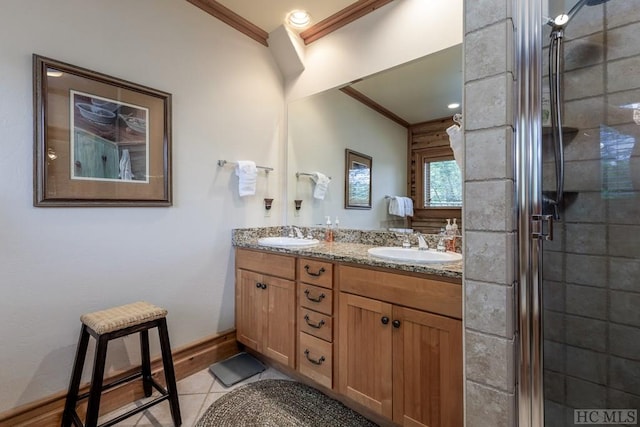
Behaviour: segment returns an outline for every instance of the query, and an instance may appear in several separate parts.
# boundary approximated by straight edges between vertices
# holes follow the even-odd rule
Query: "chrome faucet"
[[[421,233],[415,233],[417,234],[418,244],[418,250],[423,251],[429,250],[428,249],[428,245],[424,237]]]
[[[294,226],[293,229],[297,238],[302,239],[305,237],[299,228]]]

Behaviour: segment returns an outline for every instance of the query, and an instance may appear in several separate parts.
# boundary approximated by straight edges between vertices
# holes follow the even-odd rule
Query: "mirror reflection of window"
[[[423,166],[424,178],[423,193],[424,208],[443,207],[462,207],[462,180],[459,168],[455,160],[426,160]]]

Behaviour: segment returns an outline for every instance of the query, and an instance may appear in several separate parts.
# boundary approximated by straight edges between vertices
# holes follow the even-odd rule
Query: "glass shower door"
[[[558,164],[558,147],[554,146],[553,125],[545,113],[554,92],[546,90],[550,78],[547,64],[552,25],[543,25],[542,106],[542,213],[554,216],[554,239],[542,243],[541,270],[544,426],[603,425],[639,425],[640,403],[640,1],[636,0],[550,0],[541,8],[545,17],[560,19],[562,35],[559,76],[560,102],[558,106],[562,124],[562,166]],[[558,181],[563,176],[562,199],[558,204]]]

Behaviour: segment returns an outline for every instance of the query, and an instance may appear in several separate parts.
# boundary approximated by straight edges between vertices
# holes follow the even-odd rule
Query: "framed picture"
[[[34,206],[172,206],[171,167],[171,98],[170,94],[34,54],[33,59],[34,87],[34,120],[35,136],[34,159]]]
[[[346,149],[345,170],[345,209],[371,209],[372,167],[372,157],[347,149]]]

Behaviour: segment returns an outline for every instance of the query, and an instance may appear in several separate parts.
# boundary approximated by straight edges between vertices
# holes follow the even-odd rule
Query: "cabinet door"
[[[392,342],[391,305],[375,300],[344,293],[340,293],[339,316],[339,391],[355,401],[388,418],[392,418]]]
[[[404,426],[461,427],[463,414],[462,401],[463,397],[462,384],[462,342],[461,321],[420,311],[393,306],[393,320],[401,322],[394,325],[393,342],[393,420]]]
[[[266,318],[266,313],[263,307],[266,307],[267,293],[262,288],[262,275],[241,269],[236,270],[236,326],[237,340],[253,350],[262,351],[263,334]]]
[[[267,356],[279,362],[295,369],[295,323],[296,313],[295,282],[263,275],[262,283],[266,287],[265,291],[267,295],[265,310],[267,319],[265,324],[263,353]]]

